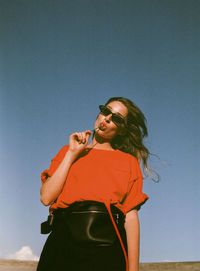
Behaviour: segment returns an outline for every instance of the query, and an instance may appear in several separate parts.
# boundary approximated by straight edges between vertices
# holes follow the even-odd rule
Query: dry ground
[[[164,263],[141,263],[140,266],[140,271],[200,271],[200,262],[168,262]],[[0,271],[34,271],[36,270],[37,262],[27,261],[4,260],[3,260],[0,260]]]

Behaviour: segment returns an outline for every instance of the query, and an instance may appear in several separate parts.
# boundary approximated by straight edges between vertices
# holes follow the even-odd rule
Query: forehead
[[[109,107],[112,111],[113,113],[117,113],[123,117],[126,117],[128,113],[128,110],[126,106],[122,103],[118,101],[114,101],[110,102],[108,105],[107,103],[107,107]]]

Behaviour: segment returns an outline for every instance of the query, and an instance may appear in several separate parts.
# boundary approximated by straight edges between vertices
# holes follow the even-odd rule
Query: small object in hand
[[[90,131],[93,133],[100,128],[98,127],[92,130]]]

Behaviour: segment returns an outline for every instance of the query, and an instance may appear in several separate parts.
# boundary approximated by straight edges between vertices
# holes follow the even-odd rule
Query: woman
[[[84,132],[72,134],[69,139],[69,146],[64,146],[52,161],[49,169],[42,172],[41,202],[46,206],[50,205],[50,213],[54,215],[53,229],[46,242],[41,255],[37,271],[56,270],[68,270],[72,271],[83,270],[98,271],[102,270],[107,271],[113,270],[117,271],[138,271],[139,267],[139,223],[137,211],[148,198],[142,191],[142,175],[139,164],[141,161],[148,175],[147,161],[149,153],[142,140],[147,134],[144,115],[137,106],[128,99],[120,97],[115,97],[108,100],[105,106],[99,106],[100,112],[96,120],[91,144],[87,145],[92,132],[88,130]],[[94,235],[102,228],[102,237],[100,242],[91,236],[88,230],[93,219],[93,215],[104,215],[101,219],[103,224],[105,212],[109,220],[98,229],[94,225]],[[86,232],[87,238],[96,240],[93,244],[82,241],[82,231]],[[114,237],[106,233],[108,227],[112,227]],[[98,209],[90,211],[93,207]]]

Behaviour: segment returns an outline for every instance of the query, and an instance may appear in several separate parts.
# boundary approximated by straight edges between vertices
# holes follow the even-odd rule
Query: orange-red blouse
[[[136,159],[131,155],[118,150],[104,150],[92,148],[85,148],[84,152],[81,155],[72,165],[69,171],[65,184],[61,193],[56,200],[50,207],[50,211],[59,208],[65,208],[75,201],[93,200],[108,203],[113,203],[117,207],[125,214],[132,209],[141,206],[148,198],[148,196],[142,192],[143,179],[140,167]],[[49,169],[43,171],[41,175],[42,184],[44,183],[48,177],[52,176],[63,159],[68,149],[68,146],[64,146],[52,160]]]

